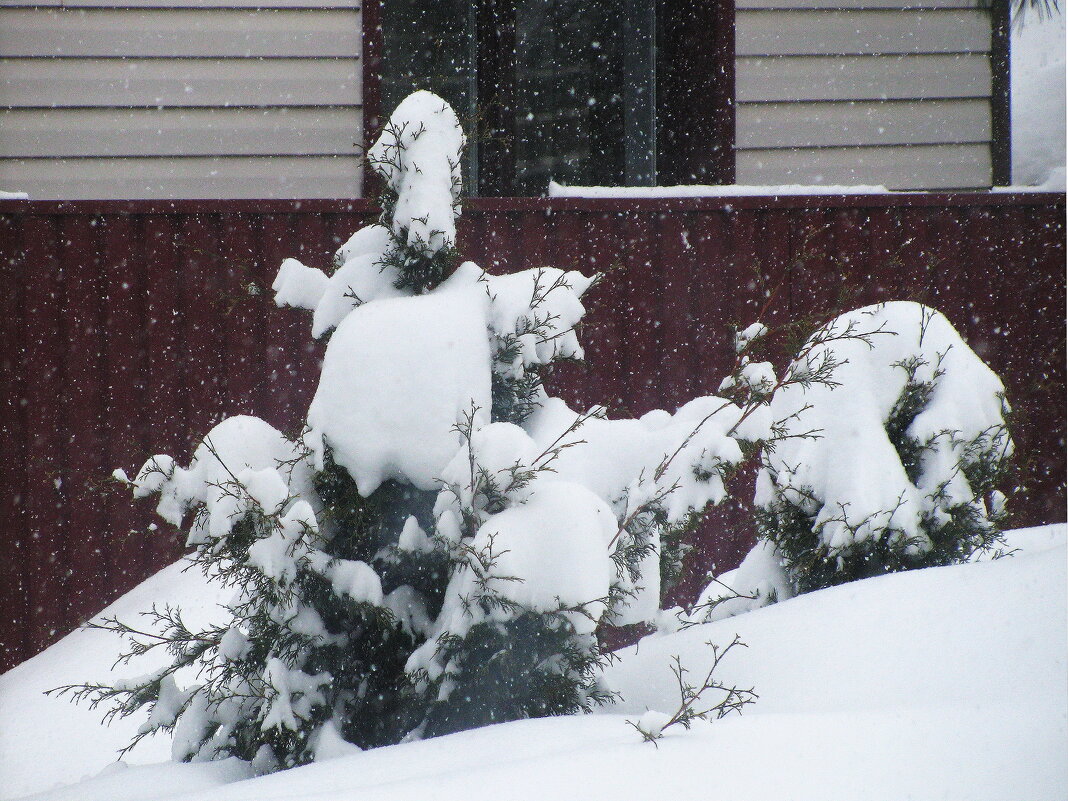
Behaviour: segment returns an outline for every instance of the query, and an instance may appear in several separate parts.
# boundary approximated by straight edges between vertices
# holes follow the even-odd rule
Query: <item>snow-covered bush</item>
[[[893,571],[958,562],[999,542],[1005,499],[997,488],[1013,446],[1004,420],[1008,410],[1001,381],[967,346],[943,315],[918,303],[893,302],[857,310],[837,317],[812,336],[787,371],[799,377],[832,370],[832,381],[785,386],[773,396],[770,413],[781,425],[780,437],[765,450],[755,498],[760,534],[780,550],[795,587],[802,592]]]
[[[347,747],[367,748],[509,719],[581,711],[608,698],[599,683],[598,627],[659,621],[663,586],[677,570],[686,533],[707,506],[725,498],[724,478],[754,441],[766,438],[767,369],[741,362],[733,384],[737,401],[698,397],[675,412],[655,411],[637,420],[609,420],[600,407],[577,413],[546,393],[542,381],[555,362],[583,357],[576,332],[593,277],[552,267],[496,276],[458,258],[455,237],[463,135],[451,107],[429,92],[416,92],[399,105],[368,157],[383,180],[382,216],[339,248],[331,274],[287,258],[273,285],[276,303],[312,311],[312,336],[330,338],[302,436],[293,441],[255,417],[230,418],[208,433],[185,469],[168,456],[152,457],[130,483],[136,496],[158,495],[158,513],[187,530],[193,561],[209,575],[236,588],[227,624],[191,632],[176,609],[153,609],[146,631],[112,619],[98,625],[131,638],[130,656],[165,647],[175,659],[158,673],[111,684],[64,688],[121,716],[149,708],[141,734],[173,731],[176,760],[240,757],[262,772],[300,764]]]

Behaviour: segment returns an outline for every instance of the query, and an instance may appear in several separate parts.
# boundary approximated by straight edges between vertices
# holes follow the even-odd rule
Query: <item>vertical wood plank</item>
[[[828,282],[839,287],[833,308],[829,310],[828,317],[878,302],[878,286],[864,281],[867,266],[866,253],[866,220],[859,208],[840,209],[833,215],[832,230],[832,250],[833,272],[827,276]]]
[[[789,211],[781,209],[764,209],[754,216],[752,234],[759,266],[760,282],[762,287],[760,305],[757,314],[764,308],[764,322],[771,328],[790,321],[791,315],[789,305],[789,287],[793,242]]]
[[[583,411],[591,406],[604,403],[592,354],[597,352],[596,331],[604,299],[604,283],[590,289],[582,299],[586,313],[578,329],[578,337],[584,351],[584,362],[580,365],[559,365],[553,368],[547,383],[548,394],[563,398],[574,410]],[[543,234],[544,242],[541,257],[548,265],[567,271],[576,270],[589,277],[597,272],[589,257],[590,234],[587,215],[576,213],[555,213],[546,219]]]
[[[467,206],[458,221],[457,246],[463,258],[474,262],[484,269],[488,269],[487,224],[487,213],[481,209],[474,208]]]
[[[692,272],[696,247],[692,241],[693,215],[680,213],[658,215],[655,260],[661,267],[658,287],[653,293],[652,299],[659,302],[658,318],[660,322],[661,352],[656,379],[659,389],[658,405],[672,411],[692,397],[691,354],[694,325],[691,306],[690,288],[693,282]]]
[[[27,426],[30,436],[27,451],[26,523],[29,545],[26,551],[31,562],[27,574],[30,622],[27,638],[28,651],[37,652],[52,642],[56,635],[65,630],[67,610],[66,568],[60,561],[63,543],[70,534],[66,519],[67,511],[62,483],[65,470],[65,438],[62,432],[70,430],[72,419],[62,407],[66,375],[62,344],[66,337],[64,272],[60,263],[60,233],[57,220],[50,215],[28,215],[25,219],[25,264],[34,266],[24,272],[26,329],[26,370]]]
[[[26,570],[32,563],[25,504],[27,474],[29,467],[26,458],[27,443],[30,433],[27,424],[26,340],[27,336],[23,274],[27,268],[22,255],[24,249],[22,217],[0,214],[0,286],[3,290],[0,300],[0,382],[8,389],[0,401],[0,483],[0,539],[7,557],[0,563],[0,673],[15,665],[28,656],[24,625],[29,618],[29,591]]]
[[[107,388],[106,427],[110,468],[122,467],[131,477],[149,455],[146,439],[149,411],[145,401],[148,385],[145,333],[145,302],[146,280],[143,264],[143,230],[132,215],[115,214],[104,217],[101,276],[104,292],[104,357]],[[108,589],[110,597],[115,597],[144,578],[143,561],[144,542],[150,521],[148,509],[135,503],[127,487],[110,485],[106,493],[107,535],[105,545],[108,563]]]
[[[1028,525],[1055,520],[1064,514],[1066,496],[1064,471],[1065,431],[1065,277],[1064,216],[1047,210],[1013,208],[1006,213],[1004,231],[1010,232],[1008,244],[1011,275],[1005,283],[1014,288],[1019,310],[1024,311],[1028,321],[1024,322],[1018,316],[1006,321],[1004,378],[1015,404],[1018,420],[1016,427],[1017,460],[1021,468],[1020,492],[1014,500],[1014,525]],[[1055,416],[1050,413],[1054,409],[1061,413]]]
[[[888,266],[895,234],[891,214],[892,210],[885,208],[872,208],[866,210],[865,224],[867,229],[866,254],[864,267],[859,280],[865,285],[871,287],[875,303],[903,299],[898,284],[899,276]]]
[[[314,373],[314,363],[305,365],[309,352],[305,349],[311,345],[311,313],[305,310],[273,307],[267,314],[266,330],[267,344],[264,371],[271,388],[267,398],[263,399],[265,419],[280,430],[296,435],[307,409],[302,405],[303,397],[297,390],[298,384],[308,375]],[[288,240],[289,221],[285,215],[267,214],[262,217],[259,257],[267,271],[276,270],[291,251],[291,244]]]
[[[992,258],[994,252],[990,236],[997,236],[996,227],[999,223],[988,209],[962,209],[963,231],[961,257],[955,271],[961,286],[957,291],[965,295],[965,314],[963,334],[972,349],[988,364],[997,363],[1000,359],[1004,339],[1000,334],[1005,309],[1001,299],[1011,288],[1002,286],[1002,272],[1000,260]]]
[[[547,246],[547,236],[546,232],[548,219],[546,212],[541,210],[526,210],[517,215],[519,239],[520,244],[516,257],[521,260],[513,269],[541,268],[551,266],[560,266],[551,263]]]
[[[842,287],[842,283],[834,279],[836,266],[831,255],[834,220],[827,210],[820,209],[800,210],[796,218],[796,233],[793,244],[793,257],[790,268],[788,297],[789,301],[789,317],[796,319],[805,318],[805,336],[826,316],[827,311],[836,305],[835,301]]]
[[[295,257],[307,265],[330,271],[333,253],[327,253],[323,246],[326,236],[326,229],[320,216],[308,214],[296,214],[291,216],[284,241],[285,245],[285,255]],[[304,321],[296,332],[295,350],[302,354],[300,361],[294,363],[297,368],[294,373],[293,402],[299,410],[298,420],[302,419],[313,397],[318,383],[319,367],[318,360],[323,349],[311,339],[311,319],[306,315],[300,313],[299,318]]]
[[[231,368],[226,351],[231,332],[232,309],[245,299],[227,281],[228,263],[218,214],[181,214],[174,219],[177,267],[187,291],[188,303],[183,304],[183,337],[186,344],[187,366],[186,378],[189,418],[187,422],[191,446],[207,433],[212,426],[231,413],[226,395]]]
[[[732,360],[733,351],[728,342],[731,324],[737,322],[744,324],[748,323],[747,311],[743,309],[745,298],[756,290],[756,284],[747,268],[740,268],[733,253],[730,229],[735,218],[731,212],[716,212],[697,215],[691,239],[696,254],[689,294],[689,304],[692,311],[693,349],[690,356],[693,393],[705,395],[715,394]]]
[[[102,228],[99,218],[82,215],[71,215],[62,219],[60,260],[66,273],[67,361],[63,400],[67,415],[77,410],[78,424],[66,427],[68,454],[64,482],[68,504],[69,534],[58,553],[68,572],[68,625],[81,624],[98,610],[98,586],[108,586],[107,563],[104,553],[104,481],[109,472],[107,440],[103,428],[105,404],[103,318],[100,243]]]
[[[486,263],[482,265],[487,271],[496,274],[514,273],[521,270],[525,258],[520,249],[520,240],[521,234],[520,219],[521,211],[505,211],[495,212],[487,217],[486,233],[488,242],[488,251],[486,255]]]
[[[597,290],[595,311],[585,331],[586,341],[586,357],[589,364],[589,375],[594,376],[599,398],[597,402],[607,407],[610,413],[618,413],[626,410],[626,363],[623,351],[623,320],[627,313],[626,274],[620,250],[622,231],[622,219],[620,215],[608,213],[589,214],[588,230],[589,236],[588,260],[591,269],[604,274],[604,278]]]
[[[967,305],[971,302],[969,289],[962,284],[960,267],[963,262],[960,244],[962,225],[958,213],[944,213],[930,216],[928,223],[928,240],[924,245],[934,267],[930,305],[942,312],[962,335],[967,338],[970,313]]]
[[[167,454],[186,464],[192,455],[188,434],[188,400],[187,365],[183,332],[185,309],[179,269],[180,262],[175,243],[175,221],[171,215],[151,214],[144,218],[144,247],[147,282],[145,334],[148,375],[147,401],[149,425],[149,454]],[[179,531],[157,517],[148,536],[143,539],[142,571],[146,574],[163,567],[180,552],[184,541]]]
[[[220,246],[224,257],[221,276],[225,295],[233,299],[226,307],[224,324],[226,353],[225,362],[227,384],[224,416],[243,414],[257,415],[260,400],[267,386],[263,368],[265,341],[266,296],[250,294],[248,289],[255,275],[253,234],[250,215],[223,213],[220,220]],[[326,264],[327,237],[324,224],[319,222],[316,239],[308,244],[317,252],[317,263]]]
[[[658,294],[660,287],[659,265],[654,257],[654,215],[638,211],[633,211],[625,215],[623,225],[625,278],[623,284],[626,295],[626,307],[619,323],[625,344],[621,352],[626,372],[626,406],[634,417],[658,407],[657,379],[661,348],[661,324]]]

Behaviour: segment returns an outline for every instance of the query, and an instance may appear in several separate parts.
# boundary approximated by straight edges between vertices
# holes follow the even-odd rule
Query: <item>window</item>
[[[565,184],[650,185],[666,175],[680,183],[677,167],[686,159],[672,159],[667,171],[656,164],[665,147],[676,148],[680,139],[669,123],[685,119],[672,104],[672,94],[657,94],[658,73],[693,82],[693,64],[657,63],[678,51],[681,25],[671,25],[664,1],[644,0],[382,0],[382,107],[389,110],[412,90],[425,87],[442,95],[456,108],[471,139],[464,177],[470,193],[486,195],[540,195],[552,179]],[[687,35],[713,41],[699,15],[687,18]],[[711,76],[715,71],[705,59],[704,71]],[[714,99],[706,95],[701,102],[714,105]],[[705,161],[716,149],[707,147]],[[682,93],[686,103],[693,93]]]

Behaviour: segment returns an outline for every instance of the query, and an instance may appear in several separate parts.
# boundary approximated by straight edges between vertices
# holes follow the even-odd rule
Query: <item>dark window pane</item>
[[[550,179],[566,184],[623,184],[623,18],[626,0],[458,0],[383,0],[383,111],[388,112],[413,89],[426,88],[439,93],[455,107],[472,144],[465,166],[465,183],[468,193],[537,195],[545,193]]]
[[[460,0],[383,0],[383,57],[382,96],[386,111],[390,110],[415,89],[429,89],[447,99],[461,116],[466,113],[471,102],[472,77],[470,68],[469,1]]]
[[[517,5],[516,34],[516,187],[519,194],[542,194],[550,179],[569,184],[621,184],[623,177],[622,0],[528,0]]]
[[[476,102],[473,64],[474,50],[472,7],[469,0],[382,0],[383,29],[382,33],[383,53],[381,83],[382,111],[386,117],[410,93],[418,89],[427,89],[441,96],[452,105],[469,136]],[[469,187],[469,176],[465,174],[465,187]]]

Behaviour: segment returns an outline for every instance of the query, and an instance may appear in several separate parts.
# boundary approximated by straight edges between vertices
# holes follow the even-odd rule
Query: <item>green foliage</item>
[[[550,364],[523,364],[524,349],[534,343],[540,344],[549,342],[561,333],[556,331],[557,316],[543,310],[546,299],[553,292],[570,288],[566,274],[559,274],[551,283],[545,280],[547,273],[539,269],[534,282],[530,302],[531,315],[516,319],[513,330],[495,332],[492,380],[492,421],[497,422],[510,422],[518,425],[528,418],[540,404],[544,383],[552,371],[554,365],[570,360],[558,357]],[[596,286],[600,279],[595,279],[590,286]]]
[[[519,424],[524,420],[537,408],[543,383],[541,369],[526,369],[521,375],[517,375],[494,371],[491,378],[492,418],[493,422],[507,422]],[[499,350],[495,356],[496,364],[510,364],[517,355],[510,346]]]
[[[661,524],[660,584],[662,599],[676,587],[682,576],[685,559],[694,547],[690,542],[705,516],[703,511],[693,511],[681,524],[674,526],[667,525],[666,520]]]
[[[514,618],[503,622],[489,621],[476,624],[462,637],[443,637],[438,640],[439,658],[450,667],[440,678],[429,683],[430,692],[438,692],[445,681],[454,686],[446,700],[432,703],[424,732],[425,736],[435,736],[505,721],[586,711],[609,700],[609,695],[597,686],[595,679],[603,660],[593,636],[576,636],[573,625],[563,611],[546,613],[523,610]]]
[[[393,285],[398,289],[408,289],[417,294],[422,294],[438,285],[454,271],[459,255],[454,247],[444,247],[428,256],[426,252],[427,245],[417,239],[409,246],[407,228],[394,233],[390,228],[390,237],[393,245],[379,262],[383,269],[393,266],[398,276]],[[382,224],[388,226],[387,212],[384,211],[381,218]]]
[[[319,517],[324,529],[335,532],[333,537],[323,546],[327,553],[338,558],[359,560],[372,563],[381,550],[394,544],[409,516],[414,516],[424,530],[432,529],[435,492],[418,490],[410,485],[392,479],[383,482],[377,490],[366,497],[360,494],[355,482],[347,471],[335,463],[328,451],[323,469],[315,474],[313,482],[325,509]]]
[[[486,518],[521,503],[521,494],[540,473],[549,472],[562,446],[548,449],[533,465],[517,463],[497,473],[489,470],[472,455],[467,486],[445,486],[457,503],[462,521],[462,540],[450,547],[451,577],[467,574],[473,577],[473,589],[461,599],[463,621],[456,630],[447,628],[436,637],[433,662],[443,668],[433,674],[423,667],[409,674],[414,687],[412,709],[423,710],[422,735],[437,736],[479,726],[526,718],[582,712],[608,701],[611,696],[598,686],[597,677],[608,658],[592,633],[576,632],[575,618],[585,618],[596,624],[598,612],[609,599],[591,599],[583,605],[536,611],[510,599],[497,588],[520,579],[500,575],[493,540],[480,549],[473,546],[475,536]],[[456,427],[471,453],[474,410]]]

